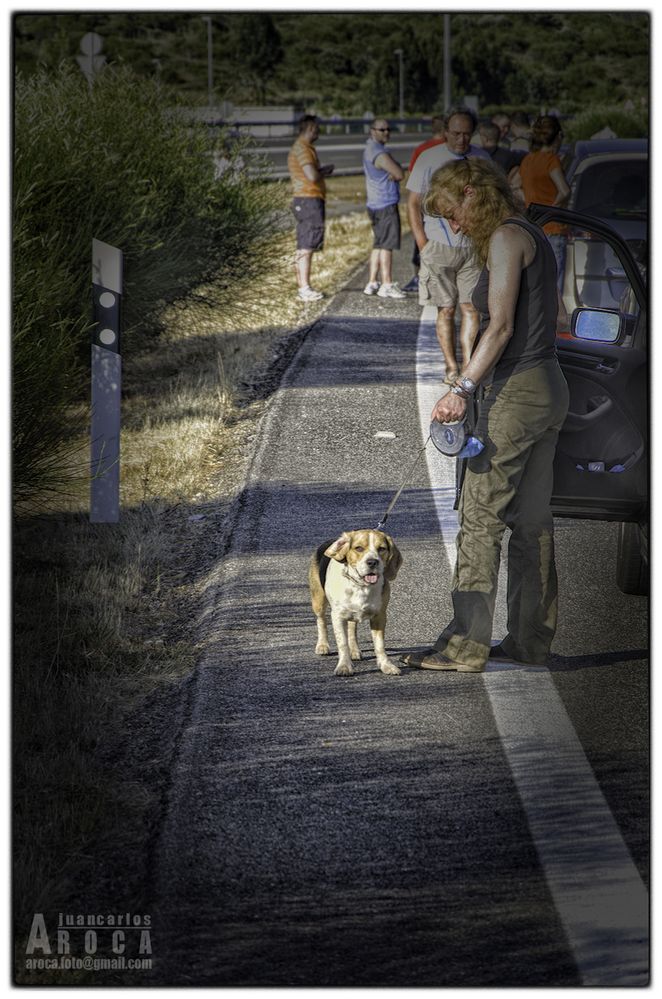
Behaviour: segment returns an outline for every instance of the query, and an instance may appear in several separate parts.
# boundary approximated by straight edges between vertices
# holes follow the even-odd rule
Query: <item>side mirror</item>
[[[574,310],[572,317],[571,332],[575,338],[608,343],[616,343],[620,338],[623,327],[623,317],[619,312],[610,310],[579,308]]]

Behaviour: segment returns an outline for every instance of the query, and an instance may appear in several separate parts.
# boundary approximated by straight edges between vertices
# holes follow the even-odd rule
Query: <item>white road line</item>
[[[490,663],[483,678],[503,746],[554,903],[585,986],[642,986],[648,982],[648,893],[599,786],[547,668],[507,669]],[[417,344],[417,388],[422,440],[429,434],[430,413],[439,395],[444,365],[434,332],[435,307],[423,308]],[[457,515],[454,509],[454,463],[438,454],[430,444],[426,456],[435,505],[450,564],[454,565]]]
[[[424,306],[418,336],[416,365],[418,401],[422,440],[426,440],[429,434],[431,412],[441,393],[441,384],[444,374],[443,356],[437,341],[434,327],[437,311],[435,306]],[[450,566],[455,564],[454,538],[457,532],[457,515],[453,508],[455,497],[454,461],[441,455],[429,442],[426,451],[426,458],[429,469],[434,501]]]

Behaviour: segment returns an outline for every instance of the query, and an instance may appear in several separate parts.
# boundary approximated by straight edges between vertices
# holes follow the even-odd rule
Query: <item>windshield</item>
[[[575,177],[574,184],[576,191],[573,207],[578,211],[605,219],[645,219],[647,212],[648,166],[647,160],[626,160],[602,161],[588,167]]]

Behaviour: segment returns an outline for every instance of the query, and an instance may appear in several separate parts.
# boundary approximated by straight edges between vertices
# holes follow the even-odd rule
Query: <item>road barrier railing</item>
[[[256,137],[295,137],[298,132],[298,124],[299,118],[279,120],[237,120],[218,118],[206,118],[206,124],[211,128],[227,128],[231,134],[241,135],[250,134]],[[371,119],[359,118],[333,118],[319,118],[321,130],[326,135],[368,134]],[[402,118],[389,118],[392,128],[402,132],[406,131],[422,133],[430,130],[431,118],[422,117]]]

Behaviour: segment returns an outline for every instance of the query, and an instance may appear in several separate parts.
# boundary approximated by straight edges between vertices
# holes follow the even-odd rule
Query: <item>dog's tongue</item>
[[[366,583],[373,584],[377,583],[378,579],[378,574],[366,574],[363,578]]]

